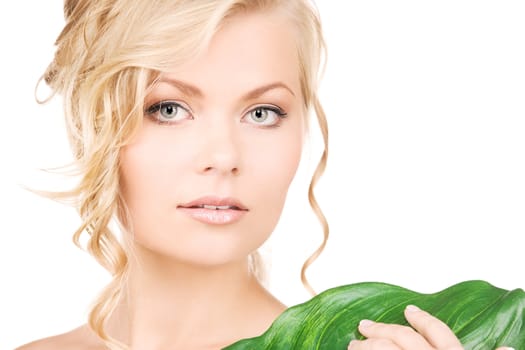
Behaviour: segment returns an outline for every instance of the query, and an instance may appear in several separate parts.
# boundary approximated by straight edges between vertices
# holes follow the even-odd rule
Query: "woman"
[[[318,71],[324,46],[318,17],[307,1],[176,1],[82,0],[65,2],[66,26],[58,39],[56,56],[44,78],[54,91],[63,95],[70,140],[83,179],[72,192],[55,194],[56,199],[75,199],[83,222],[75,235],[77,242],[84,231],[89,235],[88,250],[114,277],[91,311],[89,323],[62,335],[34,342],[19,349],[219,349],[240,339],[262,334],[286,307],[262,287],[259,279],[260,265],[256,251],[270,235],[281,213],[289,186],[299,164],[309,111],[314,110],[324,136],[325,152],[312,182],[313,187],[326,163],[326,121],[316,93]],[[460,343],[446,325],[424,312],[410,306],[405,315],[414,328],[363,321],[359,330],[369,339],[349,344],[349,349],[461,349]],[[114,217],[123,231],[120,239],[108,228]],[[312,207],[323,218],[310,191]]]

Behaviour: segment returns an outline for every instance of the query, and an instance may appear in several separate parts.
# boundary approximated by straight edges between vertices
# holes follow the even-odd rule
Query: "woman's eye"
[[[173,124],[189,118],[192,114],[184,107],[180,104],[176,102],[170,101],[163,101],[153,105],[146,109],[147,116],[153,119],[157,122],[161,124]]]
[[[248,123],[249,122],[259,125],[270,127],[274,127],[279,125],[281,120],[287,116],[287,115],[284,111],[277,107],[271,106],[273,107],[267,106],[260,106],[262,107],[257,107],[253,109],[246,114],[249,119]]]

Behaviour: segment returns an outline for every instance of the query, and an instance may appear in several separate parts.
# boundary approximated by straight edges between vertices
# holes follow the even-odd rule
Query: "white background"
[[[384,281],[422,292],[435,292],[462,280],[483,279],[508,290],[525,286],[521,240],[525,233],[525,8],[523,1],[444,0],[344,1],[319,0],[330,55],[321,94],[329,119],[331,152],[327,171],[318,188],[318,198],[331,224],[331,237],[325,252],[309,271],[310,281],[318,291],[338,285],[363,281]],[[39,174],[37,168],[63,165],[69,158],[59,99],[40,107],[32,99],[35,83],[52,57],[53,43],[63,24],[61,0],[4,2],[0,5],[2,125],[0,131],[1,182],[0,215],[2,226],[0,233],[0,349],[8,349],[34,339],[62,332],[84,322],[89,303],[109,278],[88,255],[76,249],[69,239],[78,222],[75,211],[21,190],[20,183],[45,188],[68,183],[59,177]],[[306,186],[312,162],[319,156],[319,144],[314,144],[290,191],[289,202],[267,252],[271,251],[272,271],[271,290],[288,305],[307,299],[299,279],[300,264],[321,240],[321,230],[306,201]]]

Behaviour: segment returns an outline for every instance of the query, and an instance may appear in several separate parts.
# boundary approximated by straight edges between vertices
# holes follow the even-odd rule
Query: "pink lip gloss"
[[[243,210],[227,209],[217,209],[195,208],[189,208],[179,207],[178,209],[182,211],[194,219],[204,223],[209,224],[220,225],[231,224],[241,219],[245,215],[247,211]]]

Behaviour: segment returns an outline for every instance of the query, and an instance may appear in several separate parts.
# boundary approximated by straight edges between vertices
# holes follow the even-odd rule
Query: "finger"
[[[437,349],[458,350],[462,350],[463,348],[459,340],[448,326],[443,322],[437,318],[422,310],[410,304],[405,310],[405,316],[408,321],[431,345]]]
[[[370,339],[387,339],[402,349],[432,350],[433,349],[425,339],[413,329],[409,327],[395,324],[388,324],[366,320],[362,320],[360,323],[358,328],[361,334]]]
[[[387,339],[367,339],[365,340],[352,340],[349,344],[347,350],[403,350],[398,346],[391,341]]]
[[[510,347],[500,347],[495,350],[515,350],[514,348]]]

